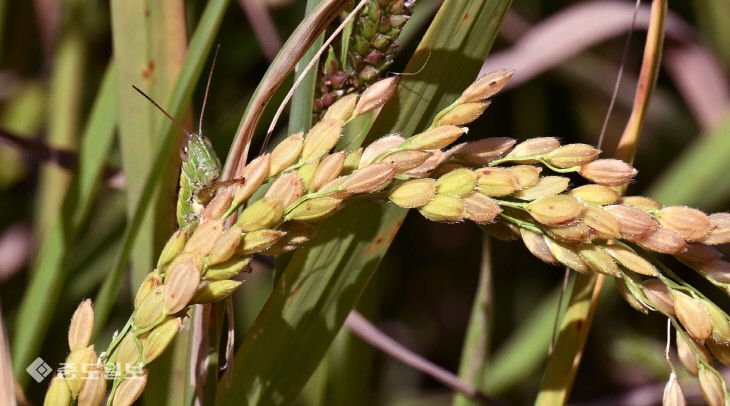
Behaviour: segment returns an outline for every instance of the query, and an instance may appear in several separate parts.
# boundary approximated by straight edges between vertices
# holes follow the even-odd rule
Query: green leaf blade
[[[84,133],[79,158],[79,166],[70,186],[61,210],[61,215],[52,226],[38,253],[38,262],[33,277],[21,303],[18,318],[19,322],[13,338],[13,356],[15,377],[22,383],[27,382],[28,376],[24,370],[36,355],[46,334],[66,278],[66,264],[70,251],[76,240],[80,227],[87,217],[103,172],[106,157],[111,146],[116,125],[116,114],[115,93],[113,85],[115,76],[114,69],[110,66],[103,81],[93,110]],[[66,222],[62,219],[73,219]]]
[[[668,206],[679,204],[708,209],[715,207],[725,199],[730,188],[730,178],[726,175],[730,169],[730,139],[727,135],[730,130],[730,114],[719,124],[715,130],[697,137],[695,142],[673,163],[653,185],[649,190],[648,195]]]

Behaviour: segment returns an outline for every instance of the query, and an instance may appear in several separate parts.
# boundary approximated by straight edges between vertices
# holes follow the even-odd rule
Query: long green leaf
[[[290,135],[300,131],[308,131],[311,126],[313,106],[313,102],[318,66],[316,63],[311,70],[307,72],[305,77],[295,91],[291,101],[288,130]],[[314,42],[301,60],[297,64],[295,70],[296,75],[295,80],[301,76],[301,73],[315,56],[324,41],[324,32]],[[306,13],[310,13],[320,2],[320,0],[307,0],[306,9]]]
[[[483,387],[487,393],[496,395],[513,386],[520,384],[524,378],[537,370],[543,363],[546,357],[552,334],[556,311],[560,311],[558,307],[561,287],[557,287],[536,305],[533,311],[522,320],[520,327],[506,340],[504,345],[491,357],[487,373],[484,377]]]
[[[370,385],[375,371],[376,350],[348,329],[341,329],[334,340],[320,366],[325,364],[327,373],[324,381],[322,405],[336,406],[346,404],[353,406],[364,406],[372,404],[377,397],[373,395]],[[356,310],[369,319],[374,318],[383,300],[383,296],[386,291],[385,278],[386,272],[374,274],[358,301]]]
[[[473,303],[469,322],[463,345],[459,369],[459,377],[479,389],[483,388],[483,378],[486,372],[490,338],[490,328],[491,322],[490,317],[493,313],[492,300],[492,271],[493,273],[489,236],[485,234],[482,238],[482,260],[479,279]],[[478,405],[477,401],[462,394],[455,394],[453,406],[474,406]]]
[[[556,344],[550,356],[548,364],[539,393],[535,402],[536,405],[559,405],[564,404],[570,394],[587,336],[586,330],[590,328],[595,308],[592,306],[596,276],[592,275],[577,279],[568,306],[568,310],[564,313]]]
[[[169,121],[151,105],[129,89],[130,83],[145,85],[147,91],[160,103],[167,103],[185,59],[188,42],[184,0],[167,1],[145,0],[142,10],[136,2],[125,1],[128,17],[141,20],[136,22],[127,20],[124,24],[138,24],[145,34],[143,42],[128,42],[126,34],[121,38],[118,30],[113,30],[114,49],[125,48],[125,54],[130,55],[130,48],[137,50],[132,55],[143,59],[117,59],[121,69],[131,68],[132,75],[121,75],[117,83],[120,106],[126,108],[135,103],[146,109],[148,121],[120,120],[120,137],[122,148],[122,164],[125,172],[134,166],[133,171],[145,173],[154,163],[144,159],[155,159],[153,155],[155,140],[150,134],[165,137],[164,133],[157,133],[161,123]],[[180,165],[179,154],[172,148],[164,157],[155,157],[166,162],[160,170],[160,182],[151,200],[151,204],[132,250],[130,283],[136,287],[151,269],[163,244],[174,229],[171,210],[177,199],[177,183]],[[167,398],[167,387],[170,376],[171,357],[167,355],[149,367],[148,388],[143,395],[145,404],[162,404]],[[134,178],[128,182],[127,196],[127,209],[128,217],[134,213],[135,207],[131,205],[136,202],[145,183],[145,178]],[[139,70],[140,62],[148,64],[145,69]],[[140,18],[145,11],[148,18]],[[136,294],[134,287],[131,293]],[[165,27],[164,31],[157,27]]]
[[[28,375],[24,371],[30,361],[36,357],[46,333],[65,280],[68,255],[78,236],[79,229],[85,221],[95,197],[95,192],[101,178],[105,160],[112,143],[116,119],[116,102],[114,84],[115,76],[113,67],[109,67],[104,78],[93,109],[82,138],[77,173],[70,186],[61,210],[61,214],[40,247],[37,263],[33,277],[21,303],[18,317],[19,321],[13,339],[14,374],[23,385],[27,380]]]
[[[727,23],[730,19],[730,3],[724,0],[692,0],[700,30],[704,33],[703,38],[708,38],[713,47],[716,54],[721,58],[724,63],[726,68],[730,68],[730,27]]]
[[[300,249],[294,256],[236,355],[233,387],[220,383],[217,404],[224,405],[290,404],[317,366],[391,243],[405,215],[405,210],[391,206],[371,204],[361,204],[343,210],[323,224],[309,249]],[[406,69],[411,72],[424,68],[418,75],[405,77],[394,99],[386,106],[374,128],[374,133],[380,135],[396,130],[411,134],[418,128],[425,128],[436,112],[450,103],[475,76],[495,37],[502,18],[511,1],[484,1],[450,0],[445,2]]]
[[[274,290],[236,355],[233,379],[236,384],[229,388],[220,382],[217,404],[249,404],[288,404],[293,400],[318,364],[343,322],[387,247],[377,241],[389,241],[397,230],[399,223],[391,227],[390,233],[381,233],[384,224],[403,214],[401,209],[388,216],[384,207],[373,204],[362,204],[336,214],[324,225],[337,224],[339,230],[358,230],[358,235],[339,233],[334,236],[322,230],[312,242],[316,247],[316,255],[295,255]],[[358,252],[369,252],[370,261],[365,272],[349,272],[362,266]],[[333,265],[348,272],[334,272]],[[353,210],[364,215],[354,217]],[[377,222],[371,218],[383,218]]]
[[[137,85],[163,106],[168,104],[172,88],[180,71],[187,45],[187,34],[183,1],[131,0],[112,0],[111,4],[112,36],[115,57],[118,66],[117,89],[120,120],[119,127],[122,165],[127,181],[127,216],[131,219],[143,193],[150,170],[161,158],[165,164],[158,167],[155,175],[161,178],[152,195],[152,200],[133,245],[132,268],[132,283],[136,286],[153,265],[159,248],[173,230],[174,222],[170,221],[169,209],[174,203],[179,158],[175,151],[167,150],[167,154],[161,157],[155,155],[155,147],[164,133],[159,132],[160,125],[166,122],[166,118],[134,91],[130,86]]]
[[[36,209],[35,234],[41,241],[41,253],[30,285],[25,294],[19,310],[18,325],[14,335],[13,347],[14,372],[23,386],[27,381],[28,375],[21,373],[26,365],[36,356],[46,332],[65,278],[65,262],[69,248],[78,229],[60,218],[73,218],[75,211],[74,203],[80,198],[78,181],[67,172],[52,165],[43,165],[40,173]],[[85,63],[85,41],[80,4],[66,3],[62,10],[66,16],[63,20],[53,62],[48,105],[48,142],[57,147],[73,148],[77,143]]]
[[[73,149],[77,147],[82,94],[84,86],[84,79],[86,44],[81,17],[81,10],[78,4],[66,3],[62,11],[68,15],[63,23],[59,42],[55,50],[48,99],[48,136],[46,142],[55,147]],[[73,176],[67,171],[50,164],[45,164],[41,166],[36,204],[36,212],[34,225],[36,238],[43,239],[58,217],[68,188]]]
[[[697,137],[695,142],[668,168],[649,190],[649,195],[666,205],[684,204],[696,207],[710,209],[725,201],[730,185],[730,177],[726,176],[730,168],[730,136],[730,113],[725,120],[714,130],[707,134]]]

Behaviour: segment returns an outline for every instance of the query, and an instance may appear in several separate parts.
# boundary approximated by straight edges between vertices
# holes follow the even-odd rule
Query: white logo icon
[[[25,369],[31,377],[38,383],[42,382],[52,371],[51,367],[40,357],[38,357]]]

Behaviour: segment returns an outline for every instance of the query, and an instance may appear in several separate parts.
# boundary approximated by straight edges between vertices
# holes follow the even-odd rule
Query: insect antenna
[[[188,138],[191,138],[192,136],[191,132],[189,131],[178,121],[163,108],[148,95],[144,92],[134,85],[131,86],[143,96],[150,102],[168,118],[181,130],[186,134]]]
[[[220,44],[218,44],[216,49],[212,63],[207,82],[199,120],[198,134],[202,136],[202,127],[203,119],[208,97],[210,87],[214,70],[216,63],[217,58],[220,48]]]

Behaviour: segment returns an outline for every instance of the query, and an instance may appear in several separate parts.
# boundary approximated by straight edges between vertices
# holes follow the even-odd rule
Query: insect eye
[[[207,138],[203,138],[205,144],[211,149],[213,148],[212,142]]]
[[[184,142],[181,146],[179,150],[180,158],[184,161],[188,161],[189,159],[189,155],[188,142]]]

